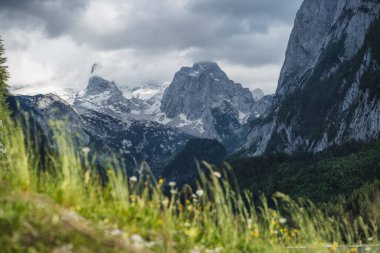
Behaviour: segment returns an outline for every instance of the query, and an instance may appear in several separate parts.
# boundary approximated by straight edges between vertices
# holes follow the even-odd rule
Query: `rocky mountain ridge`
[[[352,141],[366,141],[378,137],[380,132],[379,109],[379,87],[380,80],[378,72],[380,59],[379,54],[379,38],[380,24],[379,17],[380,3],[376,1],[367,1],[351,0],[347,1],[305,0],[297,15],[295,23],[288,46],[285,63],[282,69],[277,90],[271,107],[260,119],[251,121],[251,125],[246,143],[243,148],[245,155],[259,155],[265,153],[284,152],[288,153],[301,152],[318,152],[330,146],[343,144]]]
[[[176,73],[173,80],[169,85],[163,86],[151,85],[121,90],[114,81],[109,81],[102,77],[99,65],[94,64],[91,70],[91,75],[86,89],[70,96],[70,103],[77,112],[82,115],[91,115],[95,112],[105,114],[122,121],[142,121],[146,124],[157,123],[163,127],[176,129],[177,132],[200,138],[216,139],[228,147],[229,152],[233,152],[237,147],[238,142],[234,141],[239,135],[240,127],[246,123],[249,117],[257,117],[264,112],[271,102],[271,96],[264,97],[263,92],[259,89],[251,91],[231,81],[215,62],[200,62],[191,67],[184,67]],[[182,107],[177,104],[182,103],[181,99],[189,102]],[[175,115],[171,112],[179,109],[184,110]]]
[[[218,92],[217,102],[209,103],[209,96],[204,96],[205,101],[197,101],[206,106],[205,111],[213,118],[208,122],[201,118],[188,119],[184,114],[170,119],[169,113],[162,110],[165,94],[178,84],[176,77],[168,87],[148,85],[131,89],[120,89],[115,82],[104,79],[97,70],[97,65],[93,65],[87,88],[67,97],[71,98],[67,102],[53,94],[38,95],[32,96],[18,95],[13,98],[23,105],[23,111],[32,111],[32,117],[46,134],[48,140],[51,136],[50,121],[56,119],[61,120],[67,118],[70,125],[75,125],[79,128],[70,131],[84,137],[81,145],[88,145],[98,152],[99,159],[104,160],[112,153],[119,154],[128,166],[137,168],[145,160],[154,169],[165,167],[191,138],[202,137],[216,140],[216,136],[208,136],[203,129],[206,123],[210,124],[207,129],[213,128],[217,130],[224,145],[236,138],[243,119],[239,110],[244,110],[244,117],[254,116],[263,111],[268,105],[268,96],[255,102],[252,92],[229,80],[223,71],[214,63],[202,63],[205,73],[199,76],[215,74],[214,78],[220,78],[215,85],[226,85],[228,89]],[[172,96],[186,97],[190,95],[185,90]],[[248,101],[240,103],[238,99],[242,92]],[[262,92],[256,90],[256,94],[260,97]],[[216,69],[218,73],[206,72]],[[207,87],[210,84],[205,81],[203,86]],[[257,110],[249,111],[254,108],[257,103]],[[184,68],[179,71],[188,70],[192,68]],[[58,111],[52,116],[51,111]],[[201,81],[195,83],[201,86]],[[189,88],[194,90],[194,86]]]

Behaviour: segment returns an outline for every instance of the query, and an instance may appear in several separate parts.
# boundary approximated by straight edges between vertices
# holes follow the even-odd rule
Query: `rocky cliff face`
[[[172,82],[165,92],[162,99],[161,106],[162,111],[170,121],[170,125],[175,126],[190,134],[201,137],[213,138],[222,142],[230,151],[236,148],[236,135],[249,116],[258,114],[261,109],[255,110],[255,101],[252,92],[229,79],[216,63],[210,62],[195,63],[192,67],[185,67],[176,73]]]
[[[316,152],[324,149],[329,146],[355,140],[366,140],[378,137],[380,130],[379,84],[380,42],[379,36],[380,26],[379,14],[380,2],[373,0],[364,1],[354,0],[331,1],[327,0],[306,0],[298,12],[293,31],[289,43],[276,94],[271,109],[259,119],[252,120],[248,141],[244,147],[246,154],[257,155],[267,152],[286,152],[291,153],[299,151]]]
[[[175,74],[175,76],[171,84],[165,92],[162,101],[161,109],[169,118],[173,118],[181,114],[185,115],[187,119],[192,120],[200,119],[210,108],[219,106],[221,101],[227,101],[234,106],[237,110],[248,113],[254,101],[253,96],[249,89],[245,89],[239,84],[232,82],[216,63],[208,62],[194,64],[192,68],[185,67]]]
[[[302,5],[297,14],[293,29],[291,34],[286,53],[285,62],[281,71],[280,78],[276,95],[284,95],[294,90],[298,85],[300,80],[313,66],[316,62],[320,53],[320,50],[327,35],[329,33],[335,18],[335,14],[337,7],[339,1],[335,1],[317,0],[313,1],[307,0]]]

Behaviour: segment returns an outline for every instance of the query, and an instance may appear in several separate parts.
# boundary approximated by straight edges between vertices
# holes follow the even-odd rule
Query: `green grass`
[[[276,193],[270,201],[263,197],[257,204],[252,202],[252,195],[248,192],[241,193],[229,184],[229,175],[231,171],[227,170],[220,174],[210,165],[204,164],[211,172],[208,178],[201,171],[197,189],[186,187],[179,189],[172,183],[170,196],[166,196],[162,191],[168,183],[162,179],[156,180],[147,172],[136,179],[125,174],[122,165],[115,162],[109,162],[106,184],[97,171],[97,169],[87,158],[87,152],[82,152],[82,148],[75,148],[62,123],[55,123],[55,135],[57,146],[57,154],[49,156],[49,167],[42,171],[34,151],[29,149],[21,130],[15,126],[6,114],[0,127],[0,139],[4,145],[0,166],[0,238],[1,252],[306,252],[303,248],[288,248],[306,245],[310,248],[307,252],[355,252],[356,248],[346,248],[339,245],[377,244],[377,224],[364,224],[361,218],[337,218],[329,217],[311,202],[304,200],[293,200],[281,193]]]

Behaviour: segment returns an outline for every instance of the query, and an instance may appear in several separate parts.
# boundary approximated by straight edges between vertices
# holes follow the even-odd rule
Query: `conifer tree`
[[[0,36],[0,160],[6,152],[5,143],[6,145],[6,138],[11,134],[10,130],[12,129],[12,121],[10,115],[10,111],[6,102],[6,100],[9,96],[7,82],[9,78],[9,75],[6,64],[5,49]]]
[[[6,60],[5,53],[5,49],[2,40],[0,36],[0,100],[1,106],[5,106],[5,99],[9,96],[7,82],[9,78],[9,74],[7,68],[7,66],[5,66]]]

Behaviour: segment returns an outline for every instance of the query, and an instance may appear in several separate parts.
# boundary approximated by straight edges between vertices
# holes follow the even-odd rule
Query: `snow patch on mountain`
[[[140,86],[132,88],[121,88],[121,89],[125,98],[131,99],[133,98],[140,99],[146,101],[154,97],[158,97],[160,99],[162,96],[165,90],[168,85],[166,82],[165,84],[161,86],[157,85],[148,85]]]
[[[17,95],[32,96],[39,95],[54,94],[58,96],[69,104],[73,104],[75,98],[78,92],[78,90],[70,88],[61,88],[53,86],[39,86],[37,89],[35,86],[31,86],[27,85],[27,86],[16,87],[12,87],[11,86],[10,91],[12,95]]]

